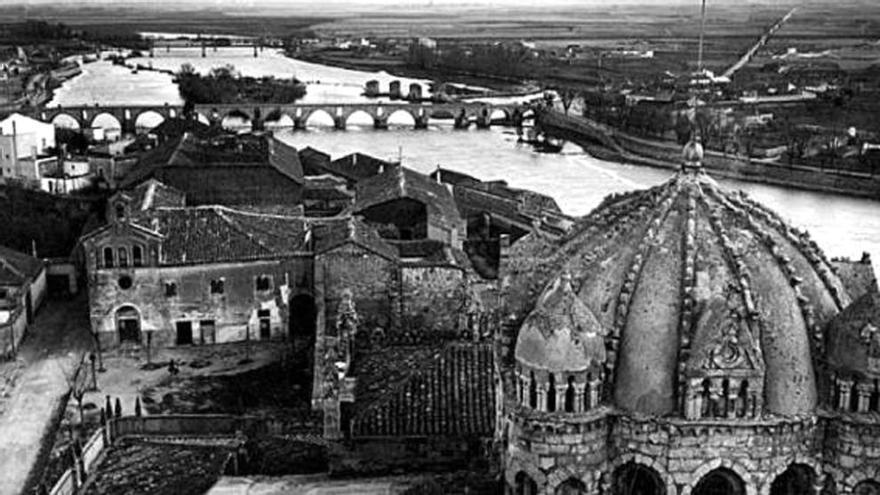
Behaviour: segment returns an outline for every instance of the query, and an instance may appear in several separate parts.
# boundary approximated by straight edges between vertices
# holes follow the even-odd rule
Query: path
[[[16,363],[6,363],[2,366],[23,366],[22,370],[0,417],[0,474],[0,495],[19,495],[24,488],[29,474],[37,459],[42,440],[51,427],[52,417],[68,387],[64,370],[70,370],[80,354],[89,349],[91,344],[86,299],[82,296],[70,301],[47,301],[39,311],[20,350]]]

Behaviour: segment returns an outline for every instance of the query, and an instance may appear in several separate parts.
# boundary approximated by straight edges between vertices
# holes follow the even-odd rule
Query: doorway
[[[117,309],[116,316],[117,330],[120,342],[129,342],[140,343],[141,339],[140,318],[138,311],[133,306],[125,306]]]
[[[193,341],[192,322],[188,321],[178,321],[176,324],[176,345],[192,345]]]

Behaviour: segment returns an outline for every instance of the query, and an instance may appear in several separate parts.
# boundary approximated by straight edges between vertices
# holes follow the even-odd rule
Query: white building
[[[14,147],[16,151],[15,156],[19,158],[38,156],[45,154],[47,149],[55,148],[55,129],[53,125],[16,113],[0,121],[0,135],[13,138]],[[11,150],[3,149],[3,155],[7,154],[12,155]]]

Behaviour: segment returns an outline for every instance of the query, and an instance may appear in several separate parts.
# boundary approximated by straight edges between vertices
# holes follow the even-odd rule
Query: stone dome
[[[553,372],[579,372],[604,365],[606,355],[604,343],[605,332],[589,308],[578,299],[571,286],[570,277],[567,273],[556,279],[540,298],[535,308],[525,321],[518,335],[515,352],[517,362],[529,368]]]
[[[828,330],[828,363],[840,377],[872,380],[880,378],[880,294],[873,292],[864,295],[843,311],[830,323]]]
[[[823,326],[849,304],[849,296],[824,255],[806,233],[790,227],[775,213],[738,192],[726,192],[698,166],[686,166],[668,181],[650,189],[610,196],[561,240],[523,243],[530,248],[512,248],[504,276],[511,322],[523,321],[515,357],[533,361],[546,355],[550,366],[559,366],[570,354],[559,349],[543,354],[526,352],[526,346],[540,330],[532,310],[546,304],[545,287],[563,273],[571,273],[571,291],[607,331],[605,376],[615,405],[626,410],[658,415],[681,413],[684,385],[703,375],[726,373],[745,378],[761,390],[763,412],[784,415],[812,414],[817,402],[817,380],[812,359],[824,350]],[[540,248],[540,257],[528,251]]]

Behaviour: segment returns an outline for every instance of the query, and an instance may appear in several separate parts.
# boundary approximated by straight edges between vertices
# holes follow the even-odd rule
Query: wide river
[[[513,186],[531,189],[553,196],[565,212],[574,215],[585,215],[608,194],[652,186],[669,178],[671,171],[604,161],[594,158],[575,145],[566,144],[561,154],[541,154],[517,143],[511,130],[503,128],[461,131],[441,123],[432,123],[428,130],[415,131],[403,120],[392,120],[391,130],[373,131],[366,120],[343,131],[317,126],[308,131],[279,130],[278,137],[298,147],[312,146],[336,157],[357,151],[383,158],[402,158],[404,165],[426,173],[439,166],[461,171],[483,179],[503,179]],[[829,256],[859,257],[863,251],[871,252],[874,260],[880,260],[880,202],[786,188],[759,185],[721,179],[726,187],[741,189],[778,212],[794,225],[807,228]],[[361,95],[366,80],[379,79],[383,90],[392,79],[402,79],[404,89],[412,82],[425,82],[395,77],[385,73],[371,73],[341,69],[294,60],[267,49],[255,59],[250,48],[222,48],[202,59],[199,48],[177,48],[168,52],[157,50],[154,58],[135,59],[130,62],[176,71],[183,63],[191,63],[199,72],[230,63],[244,75],[259,76],[295,77],[309,84],[306,102],[335,102],[364,101]],[[170,76],[159,72],[143,71],[134,74],[128,69],[101,60],[84,66],[83,73],[60,87],[51,104],[148,104],[179,103],[180,98]]]

